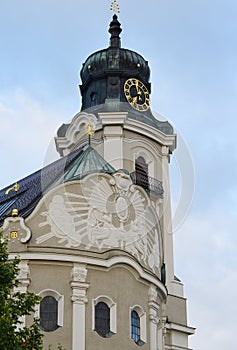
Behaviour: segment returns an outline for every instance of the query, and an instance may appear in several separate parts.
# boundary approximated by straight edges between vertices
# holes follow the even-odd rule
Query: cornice
[[[75,115],[66,131],[65,136],[61,137],[56,137],[55,140],[58,150],[65,155],[69,153],[73,148],[85,135],[82,129],[82,125],[88,121],[88,118],[90,118],[94,126],[95,132],[102,130],[105,127],[120,125],[124,129],[138,134],[150,139],[160,144],[169,148],[169,151],[171,154],[176,147],[176,134],[165,134],[160,130],[152,126],[137,120],[130,118],[128,112],[108,112],[98,113],[99,121],[94,114],[89,114],[85,112],[80,112]]]
[[[176,331],[188,334],[189,335],[191,335],[195,333],[195,328],[184,325],[182,325],[175,323],[166,323],[166,326],[165,324],[166,329],[171,331],[173,331],[171,330]]]
[[[159,279],[152,275],[144,271],[140,265],[135,261],[129,257],[123,256],[119,256],[113,257],[107,260],[97,258],[82,256],[73,256],[69,254],[44,253],[37,252],[33,253],[23,252],[19,254],[20,260],[39,261],[45,261],[56,262],[61,261],[68,263],[77,263],[89,265],[93,266],[94,265],[105,268],[110,268],[114,266],[123,264],[124,265],[128,265],[132,267],[136,270],[140,277],[150,283],[154,284],[158,289],[161,295],[163,300],[167,300],[167,292],[166,288]],[[15,255],[16,254],[12,253],[8,255],[10,259],[14,259]]]

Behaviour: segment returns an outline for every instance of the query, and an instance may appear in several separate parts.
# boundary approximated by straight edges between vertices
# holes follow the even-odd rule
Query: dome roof
[[[98,51],[92,54],[88,57],[83,65],[81,72],[81,77],[83,85],[87,83],[92,79],[102,77],[109,74],[115,74],[119,73],[124,76],[138,76],[145,83],[149,81],[150,74],[150,70],[147,61],[139,54],[133,51],[126,49],[121,48],[121,40],[119,35],[122,31],[121,25],[118,20],[117,15],[114,15],[109,28],[109,32],[111,35],[110,40],[110,44],[108,48]]]
[[[121,48],[121,42],[120,35],[122,31],[121,25],[115,13],[109,26],[110,40],[109,47],[92,53],[84,62],[80,73],[82,83],[80,87],[82,98],[82,104],[81,111],[86,111],[97,116],[99,112],[128,112],[128,118],[134,119],[150,125],[158,129],[167,134],[173,134],[173,127],[167,122],[158,121],[153,115],[150,109],[139,111],[134,109],[128,102],[124,89],[127,79],[133,79],[141,81],[145,86],[149,93],[151,93],[151,85],[149,81],[150,77],[150,69],[147,61],[138,53],[125,48]],[[65,135],[65,124],[58,132],[59,136]]]
[[[150,70],[147,61],[139,54],[131,50],[127,49],[119,48],[116,51],[112,46],[107,48],[96,52],[90,55],[86,60],[81,70],[81,79],[83,84],[88,84],[90,80],[97,79],[109,74],[118,74],[125,77],[130,76],[135,76],[144,82],[148,82],[150,77]]]
[[[132,77],[140,80],[147,88],[150,93],[150,85],[149,81],[150,75],[150,70],[147,62],[140,54],[128,49],[121,48],[121,43],[120,34],[122,31],[120,22],[118,20],[117,15],[114,15],[109,27],[109,33],[111,34],[109,47],[96,52],[90,55],[86,60],[82,67],[80,74],[82,82],[80,87],[82,98],[82,111],[96,105],[100,105],[104,103],[109,99],[117,99],[121,102],[126,102],[123,90],[126,80]]]

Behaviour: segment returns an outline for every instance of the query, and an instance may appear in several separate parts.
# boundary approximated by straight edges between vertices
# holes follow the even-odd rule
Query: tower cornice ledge
[[[154,127],[140,121],[128,118],[128,112],[106,112],[102,113],[98,113],[100,123],[100,127],[97,124],[97,131],[99,128],[104,126],[111,125],[121,125],[125,129],[147,137],[157,142],[163,146],[167,146],[172,153],[176,146],[176,138],[177,138],[176,134],[166,134],[159,130]]]
[[[122,265],[120,264],[131,266],[138,274],[140,278],[152,284],[158,288],[160,297],[165,301],[167,300],[167,290],[163,283],[158,278],[151,274],[145,271],[144,270],[139,263],[138,263],[133,259],[129,257],[123,256],[124,255],[113,257],[106,260],[97,258],[82,256],[75,256],[68,254],[46,253],[41,253],[37,252],[33,253],[25,252],[27,253],[20,253],[19,256],[21,260],[38,261],[47,261],[56,262],[60,260],[62,262],[76,263],[100,267],[105,268],[111,268],[117,265]],[[9,255],[9,259],[13,260],[15,256],[14,252]]]
[[[99,122],[100,120],[102,126],[107,125],[123,125],[126,123],[128,115],[128,112],[115,112],[111,113],[105,112],[103,113],[98,113],[99,118]]]
[[[159,143],[163,146],[167,146],[169,148],[170,152],[173,152],[176,147],[176,141],[177,135],[175,134],[165,134],[161,131],[149,125],[136,120],[128,119],[124,125],[124,129],[125,129],[129,130],[147,137]]]
[[[86,132],[84,126],[89,118],[93,124],[95,131],[95,133],[101,130],[105,127],[118,125],[124,129],[128,130],[146,137],[151,139],[163,146],[167,146],[169,148],[169,152],[172,153],[176,147],[176,134],[165,134],[160,130],[144,122],[130,118],[128,112],[106,112],[98,113],[99,121],[94,114],[89,114],[85,112],[81,112],[76,114],[71,123],[67,127],[64,136],[59,136],[55,137],[57,149],[61,156],[67,155],[80,144],[83,139],[85,139]]]

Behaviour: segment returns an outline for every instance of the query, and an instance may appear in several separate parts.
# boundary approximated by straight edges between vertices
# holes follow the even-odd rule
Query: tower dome
[[[121,25],[116,14],[114,14],[109,26],[110,40],[109,47],[98,51],[90,55],[83,64],[80,74],[82,83],[80,88],[82,99],[82,104],[81,111],[86,111],[98,115],[99,112],[128,112],[128,118],[137,120],[154,127],[160,130],[166,134],[173,134],[173,128],[168,122],[158,121],[153,115],[149,107],[146,106],[146,101],[137,95],[137,91],[141,93],[134,85],[139,83],[141,87],[146,91],[148,104],[149,104],[149,96],[151,92],[150,75],[150,69],[147,61],[138,53],[128,49],[121,48],[121,40],[120,35],[122,31]],[[138,108],[133,108],[134,103],[128,103],[128,97],[125,92],[125,86],[127,81],[134,82],[133,94],[130,98],[130,102],[140,98],[145,107],[137,105]]]
[[[132,77],[139,79],[148,89],[150,93],[150,85],[149,81],[150,75],[150,70],[147,62],[140,54],[128,49],[121,48],[121,40],[119,35],[122,31],[121,25],[116,14],[115,13],[109,27],[109,33],[111,34],[109,47],[96,52],[92,54],[88,57],[83,65],[80,73],[82,84],[80,87],[82,96],[82,111],[96,105],[100,105],[105,103],[107,99],[116,99],[121,102],[126,102],[126,101],[123,91],[123,87],[126,80]]]

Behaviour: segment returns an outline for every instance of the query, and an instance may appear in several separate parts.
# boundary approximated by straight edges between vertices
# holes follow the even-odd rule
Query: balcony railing
[[[158,180],[141,173],[137,172],[134,172],[130,174],[130,175],[134,184],[138,185],[144,188],[147,192],[152,193],[156,195],[161,198],[163,198],[163,194],[164,192],[162,184],[162,182]]]

